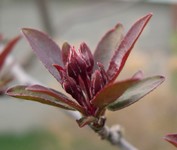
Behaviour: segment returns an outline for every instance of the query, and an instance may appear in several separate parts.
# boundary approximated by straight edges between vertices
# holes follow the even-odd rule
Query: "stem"
[[[136,148],[132,145],[129,143],[123,138],[122,131],[121,127],[118,125],[112,126],[110,129],[109,127],[105,125],[103,128],[97,131],[94,132],[96,132],[100,135],[101,139],[109,141],[112,145],[116,146],[122,150],[137,150],[137,148]]]

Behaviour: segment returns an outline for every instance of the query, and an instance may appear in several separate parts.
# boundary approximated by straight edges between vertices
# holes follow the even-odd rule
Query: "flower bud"
[[[93,95],[96,95],[98,91],[100,91],[102,89],[104,85],[102,76],[99,70],[95,70],[95,71],[92,76],[92,91]]]
[[[82,92],[80,88],[76,83],[71,77],[66,77],[66,78],[62,85],[66,92],[68,93],[75,99],[80,103],[81,97],[83,97]]]
[[[80,57],[79,56],[76,52],[75,49],[72,49],[71,54],[70,52],[69,60],[66,66],[67,71],[68,75],[76,80],[77,80],[79,75],[81,76],[85,76],[86,72],[86,65],[82,58]]]
[[[90,73],[93,71],[94,61],[93,55],[92,54],[88,46],[84,43],[83,42],[80,46],[80,51],[79,49],[82,58],[83,58],[86,64],[87,71]]]

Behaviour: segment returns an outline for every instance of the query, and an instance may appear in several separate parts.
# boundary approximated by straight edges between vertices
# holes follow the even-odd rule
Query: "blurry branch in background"
[[[48,5],[48,0],[36,0],[37,7],[39,12],[40,18],[45,31],[49,34],[52,35],[54,34],[54,30],[52,22],[50,15],[49,4]]]
[[[138,4],[142,4],[141,3],[131,2],[123,2],[118,0],[113,0],[109,1],[105,0],[97,0],[93,2],[86,2],[82,4],[84,4],[83,7],[80,8],[75,10],[71,13],[67,15],[64,19],[60,20],[59,24],[57,26],[57,35],[61,36],[62,35],[64,34],[74,26],[81,25],[81,24],[88,23],[104,19],[110,17],[111,17],[126,11],[129,10],[135,6],[137,7]],[[106,8],[119,6],[119,3],[121,2],[121,7],[118,7],[118,9],[114,9],[107,11],[106,12]],[[105,11],[97,11],[101,9],[105,9]]]
[[[20,64],[18,64],[12,56],[8,56],[6,62],[8,66],[12,65],[13,66],[11,70],[10,70],[13,77],[21,84],[26,84],[24,85],[33,84],[39,84],[39,82],[27,74],[23,68],[22,68]]]
[[[54,22],[51,17],[51,13],[49,5],[50,2],[46,0],[37,0],[36,2],[40,17],[42,25],[43,25],[45,31],[51,35],[55,35],[54,36],[58,35],[60,36],[66,32],[73,26],[79,24],[96,21],[99,19],[100,20],[110,16],[117,15],[118,13],[125,12],[125,11],[130,9],[131,8],[135,8],[133,7],[138,5],[136,4],[141,4],[142,0],[135,0],[129,1],[125,0],[109,0],[111,1],[103,0],[97,0],[91,3],[91,1],[84,1],[80,4],[85,4],[84,6],[78,9],[78,8],[73,12],[67,15],[64,19],[60,20],[60,21],[55,30]],[[101,8],[108,8],[110,4],[112,8],[113,6],[114,8],[115,4],[122,2],[122,7],[115,11],[97,11]],[[57,31],[59,32],[54,32]],[[95,14],[96,12],[96,16]]]
[[[170,44],[172,45],[170,45],[172,49],[172,51],[176,56],[177,52],[177,3],[172,5],[171,6],[171,13],[172,19],[171,17],[172,20],[171,29],[170,33],[171,31],[171,35]]]
[[[176,33],[177,31],[177,3],[175,4],[173,4],[172,7],[172,27],[174,28],[172,28]],[[173,31],[172,30],[172,32],[173,32]]]
[[[12,55],[8,54],[8,57],[6,57],[5,64],[3,65],[5,69],[9,70],[8,75],[12,77],[10,78],[15,78],[19,83],[24,84],[32,84],[39,83],[38,81],[34,79],[26,73],[24,69],[21,66],[21,64],[17,64],[19,63],[14,59]],[[5,44],[7,44],[7,41],[10,41],[7,39],[3,39],[3,42],[0,43],[0,49],[3,49]],[[25,63],[24,65],[26,65]]]

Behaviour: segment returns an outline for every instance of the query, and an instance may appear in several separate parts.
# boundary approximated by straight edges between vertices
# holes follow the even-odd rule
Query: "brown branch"
[[[105,125],[101,130],[97,131],[96,131],[99,135],[101,138],[101,139],[109,141],[112,145],[116,146],[122,150],[137,150],[137,148],[136,148],[132,145],[129,143],[123,138],[122,129],[119,125],[115,125],[110,128],[109,127]]]

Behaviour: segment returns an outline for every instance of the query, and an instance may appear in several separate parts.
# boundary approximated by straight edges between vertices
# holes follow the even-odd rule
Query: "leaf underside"
[[[118,98],[115,102],[109,105],[108,106],[107,108],[112,111],[116,111],[126,107],[136,102],[146,95],[152,91],[157,87],[164,81],[164,77],[160,76],[156,76],[147,78],[144,79],[139,81],[131,86],[124,92],[122,96]]]
[[[29,90],[30,88],[27,90],[28,87],[26,86],[16,86],[14,87],[13,87],[7,90],[6,93],[7,95],[18,98],[28,100],[36,101],[41,103],[50,105],[58,107],[69,110],[74,110],[76,109],[72,107],[68,104],[63,102],[63,97],[60,97],[60,99],[48,94],[47,92],[45,93],[39,92],[35,92],[31,90]]]
[[[114,55],[111,60],[107,73],[110,81],[114,81],[119,74],[123,68],[128,57],[135,44],[137,40],[141,34],[144,28],[152,16],[152,14],[149,14],[141,18],[137,21],[134,24],[127,33],[124,37],[116,51],[115,51]]]
[[[83,114],[84,114],[84,109],[79,105],[77,103],[70,99],[60,92],[53,89],[48,88],[40,85],[31,85],[33,86],[29,86],[25,89],[33,92],[36,92],[49,95],[56,98],[57,100],[62,102],[63,103],[64,103],[77,110]]]
[[[106,70],[108,69],[108,66],[112,56],[119,45],[121,40],[123,36],[123,26],[121,24],[117,24],[114,29],[111,30],[106,33],[98,44],[95,51],[94,55],[95,67],[96,67],[97,62],[98,62],[102,63]]]
[[[39,31],[34,29],[24,28],[23,27],[22,31],[24,35],[29,43],[31,47],[37,56],[44,65],[49,72],[55,77],[57,81],[61,82],[61,78],[58,72],[52,64],[56,64],[62,67],[63,67],[63,64],[61,51],[58,45],[49,37],[45,34]]]

